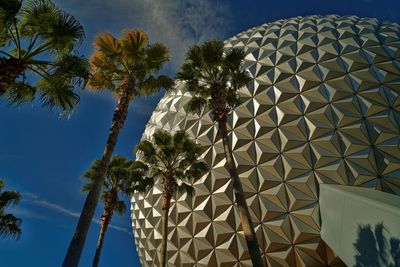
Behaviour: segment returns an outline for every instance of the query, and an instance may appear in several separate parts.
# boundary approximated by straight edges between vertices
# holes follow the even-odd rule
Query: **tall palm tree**
[[[147,140],[143,141],[137,145],[136,150],[140,159],[149,166],[150,172],[154,178],[159,177],[162,179],[163,187],[163,203],[162,207],[163,211],[162,220],[162,241],[160,259],[160,266],[165,267],[167,260],[168,215],[172,196],[177,192],[184,192],[193,193],[193,188],[187,183],[192,183],[199,179],[208,171],[208,167],[206,163],[197,159],[201,151],[201,147],[188,137],[184,131],[179,131],[172,135],[168,131],[158,130],[153,134],[153,143]]]
[[[65,110],[72,109],[79,100],[78,96],[74,91],[74,87],[86,81],[90,76],[88,60],[76,54],[74,50],[84,39],[84,30],[77,20],[72,16],[62,11],[49,0],[33,0],[23,6],[23,0],[1,0],[0,5],[0,96],[4,96],[10,103],[17,104],[32,102],[37,94],[39,95],[42,105],[52,108],[56,107]],[[30,84],[27,78],[36,81],[36,84]]]
[[[12,214],[5,213],[5,208],[12,204],[17,204],[20,200],[20,193],[13,191],[5,191],[1,192],[4,185],[4,181],[0,179],[0,236],[9,236],[18,239],[21,233],[21,226],[22,220],[17,218]]]
[[[126,206],[124,201],[118,196],[122,194],[129,197],[136,191],[143,192],[153,184],[153,179],[146,176],[148,167],[143,163],[139,161],[131,161],[121,156],[114,156],[111,160],[109,167],[107,171],[101,198],[104,203],[104,209],[101,218],[101,227],[98,239],[95,255],[93,261],[93,267],[97,267],[99,263],[102,248],[105,235],[109,224],[110,224],[114,211],[121,215],[125,214]],[[100,161],[96,160],[88,171],[84,174],[84,178],[88,179],[89,181],[82,189],[83,192],[89,192],[95,182],[96,172],[100,165]]]
[[[93,186],[89,192],[87,197],[74,234],[62,266],[66,267],[77,266],[81,255],[88,230],[101,193],[109,163],[121,129],[123,128],[128,112],[129,102],[139,96],[147,96],[158,92],[163,88],[168,89],[172,87],[173,83],[171,79],[164,75],[154,76],[168,60],[168,50],[164,45],[160,44],[149,45],[148,41],[148,37],[143,31],[137,30],[125,30],[121,39],[117,39],[111,33],[102,33],[97,36],[94,44],[95,50],[90,59],[93,75],[88,84],[90,89],[97,91],[106,89],[112,92],[117,99],[117,104],[115,109],[107,142],[95,176]]]
[[[234,193],[238,207],[242,226],[253,266],[264,266],[254,228],[244,194],[243,189],[235,164],[228,138],[227,125],[227,120],[229,115],[240,102],[238,94],[238,90],[249,82],[250,78],[246,72],[241,69],[241,63],[245,57],[244,50],[235,48],[225,52],[223,41],[209,41],[199,45],[193,46],[188,51],[180,72],[177,74],[177,78],[185,82],[185,87],[193,96],[188,105],[188,111],[199,113],[206,104],[209,107],[213,120],[218,123],[220,137],[222,139],[228,170],[232,180]]]

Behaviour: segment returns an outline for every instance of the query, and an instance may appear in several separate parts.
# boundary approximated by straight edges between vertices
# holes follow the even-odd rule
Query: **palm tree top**
[[[70,110],[79,102],[79,97],[74,91],[75,86],[84,86],[90,75],[88,63],[84,57],[76,53],[76,49],[85,38],[84,29],[73,16],[61,10],[49,0],[33,0],[23,4],[22,0],[2,0],[0,4],[0,68],[6,68],[1,70],[0,78],[5,85],[0,86],[0,96],[4,94],[9,103],[18,105],[28,102],[32,102],[39,96],[41,104],[50,108],[59,108],[63,110]],[[35,84],[30,84],[27,78],[29,74],[39,76]],[[6,84],[3,79],[9,79]]]
[[[155,177],[162,177],[168,175],[172,182],[173,191],[177,190],[183,192],[193,193],[193,188],[186,183],[189,182],[194,182],[201,178],[209,169],[208,165],[203,161],[198,159],[199,156],[203,149],[191,139],[185,131],[178,131],[173,134],[170,133],[161,129],[157,129],[153,135],[151,141],[145,140],[138,144],[135,149],[138,156],[144,163],[149,165],[150,173]]]
[[[96,91],[106,89],[114,92],[118,92],[124,84],[129,79],[136,88],[134,96],[152,94],[155,89],[163,88],[168,89],[173,86],[173,81],[166,76],[162,75],[155,77],[153,74],[159,71],[162,67],[169,59],[168,49],[165,45],[158,43],[150,45],[148,36],[145,32],[135,29],[127,29],[122,31],[122,37],[119,39],[107,32],[98,34],[95,39],[94,46],[95,50],[90,59],[90,63],[93,71],[93,76],[89,83],[89,89]]]
[[[185,60],[180,70],[176,76],[176,78],[184,82],[184,86],[186,90],[193,94],[193,98],[188,107],[189,111],[194,112],[200,112],[202,107],[207,104],[211,110],[222,109],[229,113],[240,103],[238,94],[238,90],[247,84],[251,79],[248,74],[241,66],[246,53],[240,48],[225,49],[222,41],[216,40],[212,40],[199,45],[195,45],[188,50]],[[222,103],[215,102],[218,97],[224,99]]]
[[[153,185],[153,179],[147,176],[148,166],[139,161],[131,161],[122,156],[117,155],[112,158],[106,174],[106,178],[104,184],[102,198],[104,199],[106,192],[113,191],[124,194],[125,196],[130,197],[135,192],[144,192]],[[87,192],[91,189],[96,178],[96,172],[100,165],[100,160],[95,160],[89,170],[84,173],[83,178],[87,179],[88,183],[83,186],[81,190],[83,192]]]

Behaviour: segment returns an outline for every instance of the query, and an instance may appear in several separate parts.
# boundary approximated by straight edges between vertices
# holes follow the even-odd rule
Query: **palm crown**
[[[107,172],[104,184],[102,196],[103,201],[106,201],[110,193],[117,194],[121,193],[129,198],[134,192],[143,192],[153,184],[153,179],[146,176],[148,168],[145,164],[139,161],[131,161],[121,156],[114,156],[111,161]],[[92,188],[96,173],[100,163],[100,161],[96,160],[88,171],[84,174],[84,178],[89,180],[89,182],[81,188],[83,192],[88,192]],[[126,207],[123,200],[119,200],[117,195],[115,210],[120,214],[124,214]]]
[[[135,30],[125,30],[121,39],[117,39],[110,33],[102,33],[97,36],[94,43],[95,51],[90,58],[90,62],[93,72],[93,76],[89,83],[89,89],[96,90],[107,89],[118,95],[124,86],[128,86],[134,92],[129,93],[131,98],[136,96],[153,94],[157,92],[162,88],[170,88],[173,83],[169,77],[162,75],[155,77],[154,73],[160,70],[163,65],[169,60],[168,55],[168,50],[163,44],[158,44],[148,45],[148,35],[142,31],[133,29]]]
[[[14,216],[13,214],[8,214],[5,212],[5,208],[12,204],[18,204],[20,200],[20,193],[13,191],[5,191],[1,192],[4,186],[4,182],[0,178],[0,236],[10,236],[16,238],[20,237],[21,231],[20,225],[22,221]]]
[[[241,70],[241,63],[244,59],[245,55],[242,49],[234,48],[228,51],[224,51],[224,45],[222,41],[210,41],[202,44],[191,47],[187,53],[186,59],[181,68],[181,71],[177,74],[177,78],[185,82],[184,85],[187,90],[192,93],[193,97],[188,104],[188,110],[192,112],[200,112],[203,106],[207,105],[211,110],[215,120],[226,120],[227,115],[240,103],[238,94],[238,90],[249,82],[250,78],[245,70]]]
[[[204,175],[208,170],[208,165],[204,162],[197,159],[201,151],[201,147],[188,137],[188,135],[183,131],[179,131],[172,135],[169,132],[158,129],[153,136],[153,143],[146,140],[137,145],[136,150],[140,159],[149,166],[151,175],[155,178],[160,177],[164,179],[163,184],[168,183],[168,192],[165,192],[171,196],[175,191],[193,193],[193,188],[187,183],[193,183]]]
[[[56,107],[66,110],[72,108],[77,104],[79,97],[74,91],[74,87],[86,81],[90,75],[88,63],[84,58],[75,54],[74,50],[85,37],[83,28],[74,17],[60,10],[49,0],[34,0],[22,6],[22,0],[2,0],[0,6],[0,95],[4,95],[10,103],[19,104],[26,102],[32,102],[38,94],[43,105],[51,108]],[[27,79],[30,74],[36,74],[38,78]],[[32,80],[37,82],[31,85]]]

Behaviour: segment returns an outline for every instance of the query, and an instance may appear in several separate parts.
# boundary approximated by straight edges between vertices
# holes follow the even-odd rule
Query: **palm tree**
[[[63,267],[77,266],[81,255],[88,230],[101,193],[109,163],[120,131],[123,127],[128,113],[128,109],[130,101],[139,96],[147,96],[158,92],[163,88],[168,89],[172,87],[173,83],[171,79],[164,75],[154,76],[168,60],[168,50],[164,45],[160,44],[148,45],[148,36],[143,32],[139,30],[125,30],[121,39],[117,39],[111,33],[102,33],[97,36],[94,44],[95,50],[90,59],[93,75],[88,84],[90,89],[97,91],[107,89],[112,92],[117,99],[117,105],[114,111],[110,130],[106,145],[95,176],[93,186],[89,192],[80,216],[78,224],[63,263]]]
[[[101,198],[104,202],[104,209],[101,218],[101,227],[97,244],[95,256],[93,262],[93,267],[97,267],[99,263],[102,248],[105,235],[109,224],[110,224],[114,211],[122,215],[125,213],[126,207],[125,202],[118,197],[122,194],[128,197],[132,195],[136,191],[143,192],[153,184],[153,179],[146,176],[147,170],[147,166],[143,163],[139,161],[131,161],[121,156],[114,156],[111,160],[109,167],[107,171]],[[95,182],[96,172],[100,165],[100,161],[96,160],[88,171],[84,174],[84,178],[88,179],[89,181],[82,189],[83,192],[89,192]]]
[[[229,115],[240,102],[238,94],[238,90],[249,82],[250,78],[246,72],[241,69],[241,63],[245,57],[244,50],[235,48],[225,52],[223,42],[219,41],[209,41],[199,45],[192,46],[188,51],[180,72],[177,74],[177,78],[185,82],[186,90],[192,93],[192,98],[188,104],[188,111],[199,113],[206,104],[211,111],[212,117],[218,124],[220,136],[222,140],[229,173],[232,179],[234,192],[239,211],[242,226],[253,266],[264,266],[260,253],[260,251],[253,224],[245,198],[242,185],[236,168],[228,138],[227,127],[227,119]]]
[[[5,208],[12,204],[17,204],[20,200],[20,193],[13,191],[5,191],[1,192],[4,185],[4,181],[0,179],[0,236],[9,236],[18,239],[21,233],[21,226],[22,220],[17,218],[12,214],[5,213]]]
[[[33,101],[38,93],[42,105],[52,108],[56,107],[62,110],[70,110],[78,103],[79,97],[74,91],[74,87],[86,81],[90,77],[89,66],[86,59],[75,54],[74,50],[83,40],[85,36],[83,28],[74,17],[60,10],[49,0],[34,0],[23,6],[21,0],[1,0],[0,5],[0,96],[4,95],[11,104],[20,104]],[[35,84],[28,83],[28,77],[35,80]]]
[[[177,192],[184,192],[193,193],[193,188],[187,183],[192,183],[199,179],[208,171],[208,167],[206,163],[197,159],[201,151],[201,147],[191,140],[184,131],[179,131],[172,135],[168,131],[158,130],[153,135],[154,144],[146,140],[137,145],[136,150],[140,159],[149,166],[150,172],[154,178],[159,177],[162,179],[163,187],[163,203],[162,207],[163,211],[162,224],[162,240],[160,260],[160,266],[165,267],[167,259],[167,245],[168,215],[172,196]]]

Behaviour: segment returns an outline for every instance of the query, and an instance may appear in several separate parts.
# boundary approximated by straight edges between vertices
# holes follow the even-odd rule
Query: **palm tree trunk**
[[[107,201],[106,200],[103,214],[101,218],[101,227],[97,244],[96,251],[93,261],[93,267],[97,267],[99,263],[100,258],[103,244],[106,231],[107,231],[108,226],[111,221],[113,215],[113,211],[114,209],[116,196],[111,196],[111,201]]]
[[[231,148],[229,144],[228,136],[227,131],[226,120],[219,120],[218,124],[222,140],[229,173],[233,182],[233,187],[235,196],[239,211],[241,222],[249,252],[253,266],[258,267],[264,266],[263,260],[262,260],[259,246],[252,221],[244,194],[242,185],[239,177],[237,171],[234,161]]]
[[[170,190],[170,184],[169,186],[170,179],[165,179],[164,177],[163,201],[163,205],[162,210],[163,208],[162,227],[162,243],[161,247],[160,264],[161,267],[165,267],[167,262],[167,251],[168,229],[168,218],[170,205],[172,196]]]
[[[113,115],[112,124],[109,135],[101,161],[95,177],[93,186],[88,194],[84,205],[74,234],[70,244],[62,266],[65,267],[77,267],[81,256],[88,231],[102,190],[102,187],[104,183],[106,173],[108,169],[113,151],[115,147],[119,133],[124,124],[128,113],[129,102],[134,89],[134,81],[128,78],[124,83],[123,89],[121,90],[119,100]]]
[[[10,58],[0,58],[0,95],[4,94],[10,87],[15,81],[18,76],[23,72],[26,66],[24,62],[21,60],[17,58],[12,57]]]

